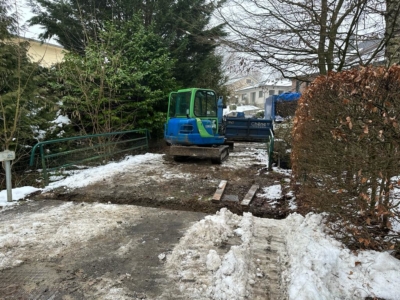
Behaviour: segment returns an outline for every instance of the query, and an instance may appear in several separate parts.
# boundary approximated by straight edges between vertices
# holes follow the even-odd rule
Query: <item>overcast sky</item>
[[[25,36],[31,38],[37,38],[38,35],[41,31],[39,26],[24,26],[27,20],[31,18],[33,15],[30,11],[29,7],[27,5],[27,1],[25,0],[16,0],[17,5],[16,9],[17,9],[21,18],[19,21],[20,25],[25,27],[23,31],[23,32],[20,33],[21,36]]]
[[[28,0],[15,0],[16,6],[17,9],[21,19],[19,21],[21,28],[20,36],[37,40],[39,39],[38,35],[44,31],[39,25],[31,26],[27,26],[26,22],[31,18],[34,16],[29,7],[27,4]],[[46,42],[48,42],[54,44],[58,44],[53,38]]]

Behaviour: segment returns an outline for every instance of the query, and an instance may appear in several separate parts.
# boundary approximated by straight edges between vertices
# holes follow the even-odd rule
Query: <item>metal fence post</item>
[[[48,185],[49,181],[46,165],[44,151],[42,143],[40,146],[40,153],[42,166],[43,170],[43,174],[45,182],[45,185]]]
[[[274,147],[274,135],[272,130],[270,128],[269,147],[269,151],[268,156],[269,154],[268,161],[268,170],[271,171],[272,169],[272,162]]]

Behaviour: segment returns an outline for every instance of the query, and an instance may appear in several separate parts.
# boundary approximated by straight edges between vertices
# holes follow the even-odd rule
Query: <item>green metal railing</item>
[[[64,169],[68,167],[73,167],[85,163],[86,166],[90,163],[97,162],[101,159],[114,157],[119,154],[125,154],[129,151],[136,151],[148,149],[149,133],[147,129],[140,129],[136,130],[115,132],[82,136],[78,136],[59,139],[40,142],[33,147],[30,158],[30,166],[35,166],[35,156],[37,159],[36,163],[41,165],[43,171],[43,175],[46,186],[49,182],[49,172],[59,169]],[[39,147],[40,158],[34,154]]]
[[[271,172],[272,168],[273,157],[274,145],[274,135],[272,130],[270,129],[269,143],[268,156],[268,168]]]

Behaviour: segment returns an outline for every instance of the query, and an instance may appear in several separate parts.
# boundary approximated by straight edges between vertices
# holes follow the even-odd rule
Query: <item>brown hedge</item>
[[[400,173],[399,165],[400,157],[400,131],[399,124],[400,100],[400,66],[394,65],[388,69],[383,67],[368,67],[336,73],[332,72],[327,75],[316,78],[299,100],[294,120],[294,126],[292,131],[293,145],[291,154],[292,174],[292,182],[296,187],[297,196],[303,207],[309,210],[326,211],[332,216],[343,219],[350,224],[348,228],[359,243],[371,245],[371,226],[375,225],[381,231],[390,232],[392,218],[397,218],[396,207],[398,201],[393,194],[393,188],[400,183],[395,180]],[[364,226],[364,232],[359,236],[352,231],[360,226]]]

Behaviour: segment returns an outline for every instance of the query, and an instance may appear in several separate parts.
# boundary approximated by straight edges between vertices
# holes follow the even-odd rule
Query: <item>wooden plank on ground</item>
[[[212,202],[217,202],[221,200],[222,196],[227,184],[227,182],[226,180],[222,180],[219,185],[212,199]]]
[[[242,201],[241,204],[243,207],[248,207],[253,199],[255,194],[257,191],[259,187],[259,185],[252,185],[252,186]]]

